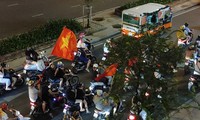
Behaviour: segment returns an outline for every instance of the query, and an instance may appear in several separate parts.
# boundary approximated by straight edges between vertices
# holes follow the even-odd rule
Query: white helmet
[[[93,63],[93,67],[97,68],[98,66],[99,65],[95,63],[94,65]]]

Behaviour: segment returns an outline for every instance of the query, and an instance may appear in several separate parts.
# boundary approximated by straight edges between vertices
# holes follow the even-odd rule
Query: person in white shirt
[[[0,66],[0,83],[5,84],[6,84],[6,86],[5,90],[11,90],[11,88],[9,87],[11,84],[11,80],[8,78],[4,78],[4,72],[2,70],[2,66]]]

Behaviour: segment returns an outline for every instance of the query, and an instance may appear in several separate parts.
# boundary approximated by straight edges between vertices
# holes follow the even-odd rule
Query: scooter
[[[68,102],[67,104],[66,102],[64,109],[63,107],[63,112],[64,116],[63,114],[63,120],[82,120],[82,118],[79,111],[80,111],[79,103],[76,103],[76,104]]]
[[[11,78],[13,77],[17,78],[16,79],[15,87],[19,87],[23,85],[24,85],[25,81],[25,80],[24,76],[23,78],[21,74],[17,74],[14,69],[9,69],[8,68],[7,73]],[[6,92],[5,90],[6,84],[4,84],[0,83],[0,94],[2,94]]]

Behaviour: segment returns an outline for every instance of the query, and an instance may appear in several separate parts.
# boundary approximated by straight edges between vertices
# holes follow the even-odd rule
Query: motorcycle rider
[[[113,39],[112,37],[111,39],[107,39],[103,46],[103,49],[104,55],[102,59],[104,62],[105,58],[106,60],[107,54],[111,51],[109,50],[111,46],[112,48],[112,43],[111,43]]]
[[[192,32],[190,28],[189,29],[189,25],[190,24],[186,23],[184,25],[184,31],[186,35],[192,37]]]
[[[193,73],[194,75],[198,75],[200,78],[200,58],[196,58],[198,59],[195,59],[194,64],[194,72]]]
[[[80,33],[79,38],[77,42],[77,47],[79,50],[80,54],[80,58],[79,59],[84,62],[87,63],[86,70],[87,71],[89,72],[89,67],[91,63],[91,61],[88,57],[87,59],[87,54],[86,50],[87,52],[90,48],[89,49],[85,42],[85,33]]]
[[[0,83],[5,83],[6,85],[6,89],[4,90],[9,90],[17,88],[15,86],[15,84],[17,80],[18,79],[12,76],[11,77],[9,73],[7,73],[7,72],[9,68],[7,68],[7,65],[3,62],[2,64],[1,62],[0,69]],[[11,88],[9,87],[11,84]]]
[[[185,25],[181,25],[183,26],[180,26],[179,32],[178,30],[176,33],[178,40],[178,46],[181,45],[187,45],[189,42],[190,38],[191,37],[187,35],[187,31],[185,29]]]
[[[59,83],[59,87],[61,88],[62,83],[61,85],[62,81],[56,76],[56,68],[54,64],[52,63],[51,62],[48,68],[47,67],[44,73],[45,79],[49,81],[50,80],[54,81],[54,82],[58,81]],[[51,81],[49,86],[50,88],[52,84]]]
[[[84,85],[83,84],[79,84],[77,87],[76,91],[75,89],[76,94],[76,98],[74,99],[76,99],[75,103],[79,103],[80,109],[81,112],[85,111],[86,108],[86,113],[90,113],[89,109],[88,108],[88,104],[86,100],[85,101],[85,96]],[[83,105],[83,103],[85,108],[84,110]]]
[[[64,64],[60,61],[57,62],[57,66],[55,72],[56,73],[54,73],[56,78],[60,79],[59,89],[62,90],[63,89],[62,85],[63,87],[64,78],[63,78],[65,74],[65,71]]]
[[[9,119],[7,113],[4,111],[8,109],[8,107],[6,103],[2,103],[0,107],[0,120],[8,120]]]
[[[200,35],[198,35],[196,39],[195,44],[196,45],[197,49],[200,49]]]

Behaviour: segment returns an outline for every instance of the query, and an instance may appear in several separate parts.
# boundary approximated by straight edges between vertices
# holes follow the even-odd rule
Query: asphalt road
[[[26,32],[33,28],[43,24],[47,22],[47,21],[51,19],[52,20],[68,18],[75,18],[83,16],[83,10],[84,0],[8,0],[1,0],[0,3],[0,39],[14,35]],[[134,0],[93,0],[93,1],[90,6],[93,6],[92,12],[93,14],[100,11],[118,6],[122,5],[129,2]]]
[[[190,25],[193,30],[194,35],[194,39],[200,32],[200,30],[198,29],[200,25],[198,19],[200,19],[200,16],[196,15],[199,13],[200,13],[200,8],[196,9],[193,8],[187,11],[183,11],[186,13],[180,15],[176,15],[173,19],[173,27],[171,31],[180,28],[178,27],[186,22],[189,23],[189,27]],[[28,96],[27,91],[26,93],[27,87],[25,86],[21,89],[16,90],[4,95],[5,96],[0,96],[0,99],[11,99],[11,97],[18,95],[20,96],[18,97],[13,100],[11,100],[10,104],[12,104],[16,109],[20,110],[23,115],[27,115],[30,109],[29,108],[29,103]],[[181,68],[179,69],[180,71],[176,74],[176,78],[181,84],[180,91],[183,93],[187,93],[187,84],[188,76],[184,76]],[[81,82],[85,83],[86,86],[89,86],[89,83],[91,79],[91,75],[85,71],[79,74],[80,80]],[[95,49],[94,54],[99,58],[101,58],[102,54],[102,46],[97,46],[99,47],[95,47]],[[85,120],[85,118],[88,119],[91,117],[91,114],[88,115],[84,114],[82,115],[86,117],[83,119]],[[68,67],[70,64],[69,62],[62,60]],[[172,38],[175,39],[174,33],[173,35],[172,33]]]

